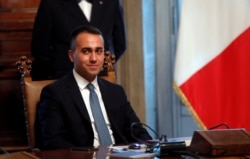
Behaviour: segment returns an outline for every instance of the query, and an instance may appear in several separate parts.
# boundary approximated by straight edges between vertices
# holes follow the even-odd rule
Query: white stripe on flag
[[[181,17],[179,31],[178,44],[176,56],[175,70],[174,79],[177,85],[181,85],[183,83],[196,72],[219,54],[243,31],[249,26],[250,22],[250,0],[183,0],[181,12]]]

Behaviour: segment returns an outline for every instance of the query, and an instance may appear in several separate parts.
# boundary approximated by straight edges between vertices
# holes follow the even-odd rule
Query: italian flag
[[[174,75],[174,88],[181,99],[186,106],[198,125],[202,129],[208,129],[219,124],[223,123],[227,124],[230,128],[245,128],[250,131],[250,0],[183,0],[182,4],[179,29]]]

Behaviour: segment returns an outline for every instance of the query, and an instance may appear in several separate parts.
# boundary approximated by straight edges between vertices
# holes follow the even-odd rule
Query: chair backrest
[[[35,121],[36,117],[37,105],[40,99],[41,90],[47,85],[55,81],[56,80],[50,80],[32,81],[32,79],[30,73],[31,69],[32,61],[25,56],[23,56],[19,58],[20,59],[16,62],[17,68],[18,70],[21,75],[21,82],[23,97],[25,115],[26,123],[26,129],[27,133],[28,145],[31,148],[29,149],[33,149],[37,148],[35,146],[36,142],[35,141],[36,137],[35,130]],[[111,82],[115,83],[116,81],[116,75],[114,69],[115,57],[109,52],[105,52],[105,60],[103,68],[104,72],[103,73],[100,77]]]

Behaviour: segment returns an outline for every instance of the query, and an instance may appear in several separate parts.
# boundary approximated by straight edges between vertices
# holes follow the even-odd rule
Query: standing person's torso
[[[71,31],[77,27],[83,25],[92,25],[98,28],[103,33],[104,37],[105,45],[105,49],[114,51],[113,40],[113,32],[115,20],[115,17],[118,11],[118,0],[93,1],[92,8],[91,19],[89,23],[83,12],[80,8],[76,0],[43,0],[48,6],[42,10],[47,12],[48,17],[43,21],[47,21],[45,25],[49,25],[51,47],[47,50],[50,50],[51,62],[52,71],[56,79],[62,76],[72,69],[73,67],[72,63],[69,60],[67,52],[68,52],[70,45],[70,39]]]

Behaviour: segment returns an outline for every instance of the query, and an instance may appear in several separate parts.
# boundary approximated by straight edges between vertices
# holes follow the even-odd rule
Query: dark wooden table
[[[66,149],[64,150],[58,150],[42,151],[32,152],[30,153],[37,157],[38,157],[41,159],[121,159],[121,157],[110,157],[107,155],[109,152],[109,150],[104,148],[103,148],[96,151],[79,151]],[[250,159],[250,155],[244,155],[240,156],[233,156],[215,157],[209,157],[201,156],[200,159]],[[189,156],[166,156],[162,157],[154,157],[154,159],[194,159],[193,157]],[[137,159],[147,159],[142,157]]]
[[[41,151],[35,151],[30,153],[42,159],[92,159],[96,155],[97,151],[78,151],[66,149],[64,150],[57,150]],[[103,155],[105,155],[104,153]]]
[[[108,155],[106,154],[110,153],[110,149],[108,149],[104,147],[101,147],[97,150],[99,151],[82,151],[66,149],[60,150],[39,151],[32,152],[30,153],[37,157],[38,157],[41,159],[109,159],[122,159],[119,157],[111,157]],[[165,158],[170,159],[180,159],[183,157],[171,157],[167,156],[169,157],[164,157],[163,159]],[[144,159],[146,158],[144,156],[144,158],[142,157]],[[139,157],[138,159],[140,159]]]
[[[66,149],[62,150],[57,150],[43,151],[39,151],[27,152],[23,151],[0,155],[0,159],[121,159],[121,157],[111,157],[106,154],[109,152],[100,150],[96,151],[78,151]],[[214,157],[200,157],[200,159],[250,159],[250,155],[246,156],[242,155],[244,156],[234,156]],[[188,156],[165,156],[163,157],[152,157],[150,158],[157,159],[195,159],[195,158]],[[136,158],[139,159],[151,159],[149,158],[142,157],[140,158]]]
[[[107,154],[109,154],[111,150],[105,147],[101,147],[97,150],[93,151],[94,150],[86,151],[79,150],[63,149],[55,150],[39,151],[35,151],[29,152],[25,151],[21,151],[13,153],[6,154],[4,155],[0,155],[0,159],[121,159],[121,157],[112,157]],[[210,157],[200,156],[200,159],[250,159],[250,155],[244,155],[240,156],[232,156],[214,157]],[[190,156],[165,156],[163,157],[152,157],[150,158],[159,159],[196,159]],[[136,158],[139,159],[151,159],[148,157],[139,157],[141,158]]]

